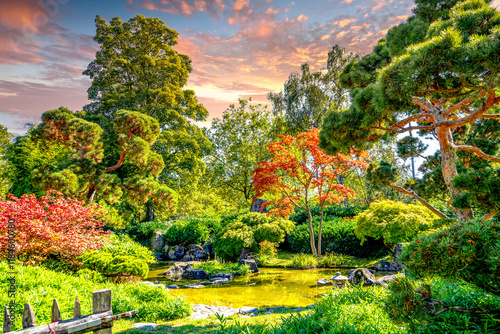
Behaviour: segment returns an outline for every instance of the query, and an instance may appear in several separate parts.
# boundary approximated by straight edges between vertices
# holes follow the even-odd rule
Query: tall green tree
[[[273,132],[272,122],[273,118],[271,112],[264,106],[251,104],[251,99],[247,100],[239,99],[239,106],[231,105],[223,114],[221,119],[217,118],[213,120],[209,134],[214,150],[211,156],[207,157],[207,171],[213,185],[224,188],[228,198],[232,198],[238,204],[249,206],[254,193],[252,185],[252,172],[259,162],[267,160],[270,156],[267,150],[267,144],[271,142],[276,138]]]
[[[9,168],[9,163],[7,157],[7,153],[12,146],[11,140],[13,137],[13,135],[9,133],[7,128],[0,124],[0,197],[4,199],[10,186],[9,174],[11,174],[11,168]]]
[[[425,29],[427,17],[418,16],[421,11],[419,6],[415,11],[418,15],[388,33],[387,39],[380,40],[372,53],[347,66],[340,80],[350,90],[354,105],[345,112],[330,112],[325,121],[321,136],[321,144],[328,152],[347,151],[350,147],[365,148],[374,140],[414,130],[421,130],[434,133],[440,145],[440,170],[448,193],[454,204],[454,211],[459,219],[467,220],[473,217],[471,203],[465,200],[466,192],[454,184],[453,179],[458,176],[459,155],[464,152],[493,163],[500,163],[500,158],[486,152],[484,140],[466,143],[455,142],[454,134],[478,122],[500,118],[495,112],[500,99],[496,93],[500,77],[500,13],[489,6],[486,0],[470,0],[456,4],[449,12],[438,15],[444,19],[435,21]],[[412,30],[414,39],[391,41],[391,36],[396,36],[404,29]],[[439,4],[432,1],[421,1],[425,6],[435,4],[438,10],[445,10]],[[379,170],[377,180],[384,172]]]
[[[175,194],[170,188],[157,182],[156,178],[163,168],[164,164],[161,156],[151,151],[150,147],[159,134],[159,123],[154,119],[141,113],[123,110],[117,111],[113,123],[113,137],[117,142],[103,139],[103,129],[97,124],[81,119],[68,109],[62,107],[58,109],[46,111],[42,116],[42,123],[33,130],[33,136],[39,140],[58,143],[67,148],[69,154],[64,162],[56,164],[41,166],[34,171],[34,181],[46,190],[53,189],[80,199],[84,199],[88,202],[103,200],[111,204],[121,199],[123,194],[127,199],[143,202],[150,201],[160,210],[173,210]],[[117,159],[113,164],[109,164],[103,160],[104,153],[109,150],[108,144],[118,151]],[[121,169],[127,169],[134,172],[121,173]]]
[[[158,177],[161,182],[179,191],[196,183],[205,168],[202,158],[210,152],[210,143],[202,130],[190,122],[190,120],[202,121],[206,119],[208,112],[204,106],[198,103],[194,90],[184,89],[192,68],[190,58],[172,49],[177,43],[178,33],[166,26],[164,22],[157,18],[147,18],[139,14],[124,23],[119,17],[115,17],[108,23],[99,16],[95,18],[96,30],[95,41],[99,43],[99,48],[94,59],[83,73],[92,79],[92,84],[88,91],[88,97],[93,102],[83,107],[82,118],[101,125],[107,138],[112,136],[112,123],[117,111],[122,109],[140,112],[154,118],[159,122],[161,132],[152,150],[161,155],[166,166]],[[111,163],[117,159],[117,149],[106,152],[104,159]],[[148,207],[146,220],[153,220],[154,216],[151,203],[148,203]]]
[[[296,72],[292,73],[285,83],[282,91],[278,93],[268,93],[268,100],[273,104],[273,113],[283,124],[282,134],[295,136],[312,128],[321,128],[324,118],[329,110],[346,108],[349,103],[349,99],[348,90],[340,86],[339,76],[343,69],[352,59],[357,57],[351,53],[348,53],[341,47],[336,44],[328,54],[327,68],[316,72],[311,72],[310,66],[306,63],[301,66],[300,73]]]

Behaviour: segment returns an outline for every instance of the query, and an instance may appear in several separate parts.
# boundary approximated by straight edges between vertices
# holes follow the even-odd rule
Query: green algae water
[[[194,304],[217,305],[238,308],[244,306],[249,306],[261,308],[282,306],[291,307],[302,307],[313,304],[328,290],[332,289],[332,285],[325,286],[317,285],[317,278],[331,278],[337,271],[346,276],[350,269],[308,269],[304,270],[275,268],[260,268],[260,273],[252,274],[245,276],[235,276],[234,280],[228,283],[196,289],[182,288],[183,285],[198,283],[205,280],[189,280],[185,279],[178,281],[172,280],[161,274],[172,265],[166,263],[152,266],[147,280],[168,285],[175,284],[179,285],[181,289],[169,289],[172,295],[185,297],[189,302]]]

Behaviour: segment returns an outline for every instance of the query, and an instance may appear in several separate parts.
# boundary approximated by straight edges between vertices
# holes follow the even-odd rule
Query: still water
[[[304,270],[275,268],[260,268],[260,273],[243,276],[235,276],[234,280],[226,284],[210,286],[200,289],[181,288],[182,285],[198,283],[205,280],[186,280],[174,281],[161,274],[170,267],[171,263],[163,263],[152,266],[147,281],[157,281],[168,285],[175,284],[181,287],[180,289],[169,289],[174,296],[184,296],[189,302],[196,304],[217,305],[238,308],[244,306],[251,306],[260,308],[281,306],[294,307],[301,307],[314,304],[322,294],[331,289],[333,286],[317,286],[317,278],[329,278],[340,272],[346,276],[350,269],[308,269]]]

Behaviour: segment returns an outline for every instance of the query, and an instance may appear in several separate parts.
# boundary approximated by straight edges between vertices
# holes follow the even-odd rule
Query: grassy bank
[[[104,282],[94,278],[87,274],[83,274],[77,277],[35,266],[17,266],[16,312],[17,316],[14,325],[14,329],[21,329],[21,315],[25,303],[30,303],[35,311],[37,324],[45,324],[50,323],[52,300],[57,297],[63,319],[72,318],[73,307],[75,299],[78,295],[81,305],[82,314],[92,314],[92,292],[101,289],[112,289],[112,307],[115,314],[122,313],[136,309],[140,312],[135,317],[140,321],[149,321],[170,320],[188,316],[191,312],[191,305],[182,298],[173,297],[163,288],[131,283],[115,284],[108,282]],[[10,301],[8,297],[7,263],[3,260],[0,264],[0,306],[8,305]]]

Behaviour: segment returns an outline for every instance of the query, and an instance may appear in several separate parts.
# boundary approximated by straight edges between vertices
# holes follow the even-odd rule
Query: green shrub
[[[187,301],[181,298],[171,296],[166,289],[133,283],[116,284],[109,282],[99,283],[80,277],[52,271],[42,267],[30,266],[18,266],[16,278],[17,285],[16,296],[16,318],[14,324],[14,329],[22,329],[21,316],[25,302],[30,303],[36,313],[37,324],[47,324],[51,322],[51,308],[53,299],[57,298],[61,311],[62,319],[72,318],[74,302],[77,295],[81,303],[82,315],[92,314],[92,292],[101,289],[112,289],[112,305],[113,313],[117,314],[138,309],[140,314],[133,316],[139,321],[146,322],[165,321],[188,316],[191,312],[191,306]],[[10,300],[8,296],[8,265],[6,261],[0,261],[0,305],[8,305]],[[4,317],[0,317],[1,323]]]
[[[124,255],[133,256],[137,258],[143,259],[148,264],[156,262],[153,251],[133,240],[127,234],[121,235],[114,234],[110,238],[111,242],[99,248],[99,251],[110,253],[113,255]]]
[[[172,225],[164,235],[165,239],[165,243],[171,246],[178,245],[182,245],[186,246],[192,244],[202,244],[208,239],[209,235],[209,228],[203,220],[195,219],[189,219],[191,220],[176,221],[172,223]]]
[[[150,240],[154,235],[157,230],[162,233],[166,233],[171,225],[171,222],[164,222],[152,221],[150,222],[142,222],[133,224],[124,231],[138,241],[145,242]]]
[[[337,217],[351,218],[366,210],[366,207],[356,206],[331,205],[324,208],[324,216],[328,218],[324,220],[332,220]],[[295,208],[295,212],[290,215],[289,219],[293,221],[298,225],[305,224],[307,223],[307,212],[302,209]],[[311,215],[314,217],[320,217],[320,206],[317,204],[311,207]]]
[[[277,255],[277,244],[273,242],[270,242],[266,240],[265,240],[259,243],[259,256],[266,256],[269,258],[275,258]]]
[[[83,262],[84,268],[85,268],[97,271],[108,277],[118,277],[120,276],[124,278],[146,278],[149,271],[149,267],[145,260],[134,256],[124,255],[114,255],[111,253],[99,251],[83,253],[78,259]]]
[[[357,238],[354,232],[356,225],[354,221],[350,219],[335,218],[332,220],[323,221],[322,232],[322,253],[329,253],[345,254],[358,257],[376,257],[386,250],[382,241],[368,238],[364,245],[360,246],[361,240]],[[287,237],[287,243],[290,250],[296,253],[306,253],[310,252],[310,246],[309,231],[307,225],[298,225]],[[315,232],[315,241],[318,237],[318,232],[319,218],[314,216],[313,223],[313,228]]]
[[[283,241],[286,234],[293,229],[294,223],[288,220],[282,218],[278,218],[255,212],[251,212],[244,215],[238,216],[237,220],[227,225],[217,237],[214,243],[214,252],[220,257],[225,260],[232,260],[238,257],[241,253],[243,248],[247,248],[256,253],[258,252],[258,243],[266,240],[272,242],[279,243]]]
[[[433,227],[434,221],[437,217],[425,207],[411,204],[405,204],[401,202],[388,200],[373,202],[367,210],[359,214],[356,218],[356,226],[355,233],[358,238],[360,238],[362,243],[365,241],[367,236],[377,239],[382,238],[386,244],[394,244],[411,240],[420,232],[429,229]]]
[[[342,266],[347,265],[353,260],[353,257],[349,255],[337,254],[330,254],[326,253],[325,255],[318,258],[318,266],[325,267],[338,267]]]
[[[500,331],[500,297],[492,295],[473,285],[465,282],[439,278],[434,278],[428,281],[419,281],[415,282],[402,276],[388,284],[389,293],[385,302],[387,311],[395,321],[401,325],[406,326],[414,332],[423,333],[495,333]],[[463,310],[488,310],[499,311],[495,314],[461,312],[453,309],[443,311],[444,305],[459,308]]]
[[[412,277],[418,278],[435,275],[447,278],[461,279],[495,294],[500,295],[500,262],[500,225],[498,220],[490,220],[483,222],[478,218],[467,222],[457,222],[449,228],[425,235],[421,235],[415,240],[405,246],[401,255],[401,259]]]
[[[318,263],[318,258],[311,254],[304,254],[300,253],[302,254],[294,254],[291,259],[291,263],[292,267],[301,268],[305,268],[316,267]]]
[[[250,273],[250,269],[248,265],[244,265],[237,263],[228,263],[215,260],[207,261],[200,263],[194,265],[193,268],[197,269],[201,269],[207,271],[211,275],[218,273],[227,272],[231,273],[235,275],[246,275]]]

